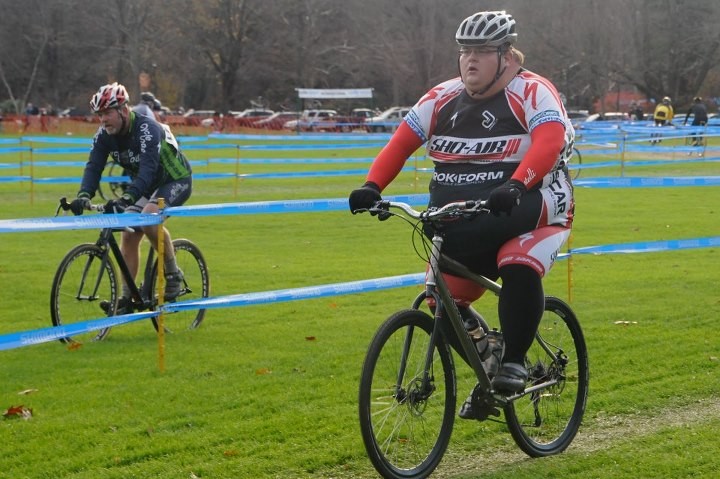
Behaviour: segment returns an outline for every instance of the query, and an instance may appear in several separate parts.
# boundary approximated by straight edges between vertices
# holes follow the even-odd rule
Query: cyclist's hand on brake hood
[[[134,203],[129,196],[123,195],[122,197],[108,201],[104,208],[104,213],[108,214],[111,213],[123,213],[127,207],[128,207]]]
[[[359,212],[365,211],[372,207],[376,202],[382,199],[379,186],[372,182],[368,181],[360,188],[352,191],[349,197],[349,206],[352,213],[355,214]]]
[[[487,207],[493,215],[498,216],[503,212],[510,215],[513,208],[520,204],[520,198],[527,190],[524,184],[518,180],[511,179],[490,192],[487,202]]]
[[[74,215],[78,216],[83,214],[84,210],[90,209],[91,202],[88,196],[81,194],[70,203],[70,210]]]

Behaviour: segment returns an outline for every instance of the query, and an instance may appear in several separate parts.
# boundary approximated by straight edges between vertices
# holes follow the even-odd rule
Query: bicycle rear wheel
[[[589,381],[589,367],[587,349],[579,322],[570,307],[558,298],[546,297],[545,311],[534,342],[526,356],[526,366],[529,372],[529,385],[537,384],[554,379],[558,381],[556,385],[524,396],[509,404],[504,410],[510,433],[519,447],[531,457],[541,457],[559,453],[567,448],[577,433],[585,411]]]
[[[107,301],[112,307],[108,309],[110,316],[114,313],[118,297],[118,282],[112,262],[108,259],[105,252],[95,244],[81,244],[72,249],[63,259],[60,264],[53,280],[50,301],[50,309],[52,324],[56,327],[109,315],[100,306],[101,301]],[[103,328],[98,330],[59,339],[64,343],[80,343],[90,340],[101,340],[106,337],[111,328]]]
[[[108,181],[101,181],[98,186],[98,193],[102,199],[107,200],[118,198],[123,194],[129,185],[129,183],[121,179],[128,176],[120,164],[114,161],[109,161],[106,167],[107,172],[106,176]],[[118,181],[113,181],[113,177],[118,177]]]
[[[199,248],[188,239],[177,239],[173,241],[178,266],[183,273],[184,281],[183,288],[176,301],[184,301],[209,297],[210,291],[210,279],[207,264]],[[171,325],[178,325],[185,329],[193,329],[198,327],[205,318],[206,309],[189,309],[191,310],[176,312],[165,316]],[[157,271],[157,259],[152,272],[153,283],[151,291],[156,291]],[[157,332],[158,329],[157,318],[153,316],[152,321]],[[173,329],[165,322],[166,329]]]
[[[582,164],[582,155],[578,148],[573,148],[572,164],[576,166],[570,173],[573,180],[577,179],[580,175],[582,170],[581,166]]]
[[[425,371],[434,323],[430,316],[419,310],[403,310],[393,315],[383,323],[370,344],[363,366],[359,391],[359,418],[364,445],[372,464],[384,478],[425,478],[437,467],[447,447],[454,423],[456,399],[456,381],[453,362],[449,348],[443,341],[432,348],[431,370]],[[427,371],[430,381],[423,386],[423,376]]]

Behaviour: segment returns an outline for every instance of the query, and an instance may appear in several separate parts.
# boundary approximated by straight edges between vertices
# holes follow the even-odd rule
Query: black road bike
[[[560,453],[568,447],[578,431],[585,411],[589,380],[588,354],[581,327],[571,308],[557,297],[546,296],[544,314],[534,341],[524,360],[530,376],[523,392],[507,396],[494,391],[477,348],[465,329],[461,315],[440,272],[445,272],[472,280],[498,295],[502,285],[470,271],[464,266],[442,254],[443,237],[438,227],[442,220],[485,214],[484,202],[454,202],[434,211],[417,211],[405,203],[381,201],[368,211],[384,219],[391,215],[403,218],[413,226],[416,251],[429,263],[425,290],[416,297],[411,306],[392,315],[380,326],[369,346],[363,365],[359,388],[359,419],[364,446],[374,467],[386,479],[425,478],[438,466],[448,446],[456,414],[456,373],[451,344],[466,357],[478,381],[472,393],[473,410],[482,412],[482,418],[499,417],[502,409],[507,428],[517,445],[532,458]],[[435,314],[431,315],[420,309],[428,297],[436,301]],[[435,233],[429,245],[422,232],[422,225],[430,226]],[[489,332],[487,322],[481,321],[482,328]],[[420,238],[423,249],[419,249],[415,238]],[[405,214],[390,211],[397,208]]]
[[[136,284],[122,255],[115,234],[126,228],[102,228],[96,242],[77,245],[68,252],[60,263],[52,283],[50,302],[51,321],[54,327],[116,314],[121,306],[125,314],[138,311],[151,311],[157,309],[157,263],[154,248],[150,247],[145,264],[141,284]],[[188,239],[174,239],[173,244],[178,265],[184,276],[182,289],[176,300],[181,301],[208,297],[210,293],[210,280],[208,267],[200,249]],[[174,327],[193,329],[199,327],[205,316],[205,309],[173,313],[165,323],[168,332]],[[102,340],[108,335],[110,327],[88,333],[60,339],[64,343],[79,343],[89,340]],[[129,305],[119,305],[121,290],[121,278],[126,282],[131,292]],[[56,214],[69,210],[70,206],[65,197],[61,198]],[[91,205],[89,209],[102,213],[104,205]],[[154,315],[151,319],[156,331],[159,325]]]

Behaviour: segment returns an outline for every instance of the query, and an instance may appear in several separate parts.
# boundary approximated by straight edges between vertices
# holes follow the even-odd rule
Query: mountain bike
[[[507,396],[494,391],[480,354],[465,328],[462,317],[440,271],[470,279],[496,294],[500,293],[501,285],[483,276],[477,275],[461,264],[442,254],[443,237],[439,229],[440,222],[458,218],[469,218],[487,212],[482,201],[455,202],[433,211],[416,211],[409,204],[380,200],[368,211],[383,220],[392,215],[402,218],[413,227],[413,241],[417,254],[429,262],[424,291],[417,295],[411,306],[392,315],[379,327],[370,344],[363,364],[359,388],[359,419],[363,442],[374,468],[386,479],[426,478],[438,465],[448,447],[456,412],[456,370],[451,352],[453,347],[473,369],[477,384],[471,394],[473,409],[484,420],[504,412],[505,423],[516,444],[532,458],[560,453],[568,447],[578,431],[585,411],[589,379],[588,354],[581,327],[572,309],[559,298],[546,296],[544,313],[534,341],[525,358],[529,378],[524,391]],[[437,304],[433,316],[420,309],[429,297]],[[435,232],[429,245],[422,231],[423,225]],[[491,330],[482,317],[471,307],[486,334]],[[422,249],[417,246],[420,238]]]
[[[120,164],[113,160],[110,160],[106,166],[107,174],[102,175],[109,180],[106,182],[101,181],[98,186],[98,193],[102,199],[107,200],[121,197],[122,195],[130,184],[127,180],[128,176]],[[103,186],[103,182],[107,184],[107,187]]]
[[[77,245],[68,252],[60,263],[53,280],[50,299],[50,309],[52,324],[58,326],[105,316],[114,316],[121,312],[125,314],[137,311],[157,310],[158,301],[156,291],[158,266],[153,247],[149,248],[140,285],[136,284],[122,255],[115,233],[125,230],[133,232],[132,228],[102,228],[96,242]],[[208,266],[200,249],[188,239],[176,239],[172,241],[178,265],[184,276],[183,287],[176,300],[189,300],[209,297],[210,281]],[[198,328],[205,316],[205,309],[173,313],[168,323],[190,329]],[[95,332],[59,339],[64,343],[81,343],[89,340],[100,341],[110,333],[110,328],[102,328]],[[128,285],[131,295],[127,304],[119,304],[121,289],[121,278]],[[56,214],[69,210],[70,206],[65,197],[61,198]],[[90,205],[90,210],[103,214],[105,205]],[[153,316],[151,319],[156,332],[158,328],[157,318]]]

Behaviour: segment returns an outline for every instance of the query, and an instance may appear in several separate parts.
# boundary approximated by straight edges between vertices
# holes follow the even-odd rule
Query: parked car
[[[311,110],[304,110],[301,114],[299,119],[286,122],[283,126],[284,129],[307,131],[311,130],[320,123],[338,115],[337,110],[323,109],[313,109]]]
[[[237,112],[229,112],[232,116],[235,126],[248,127],[253,126],[253,123],[259,119],[268,117],[274,114],[273,110],[257,108],[251,108]]]
[[[299,119],[301,114],[302,113],[295,111],[283,111],[279,112],[276,112],[269,116],[264,117],[260,119],[256,119],[252,122],[251,126],[255,128],[273,129],[277,130],[283,128],[286,122]]]
[[[207,126],[207,121],[203,123],[203,120],[210,120],[209,125],[212,125],[212,118],[216,112],[213,110],[199,110],[189,109],[183,116],[184,124],[188,126]]]
[[[370,118],[366,122],[367,130],[371,132],[394,132],[397,128],[404,117],[411,109],[411,107],[405,107],[395,106],[397,107],[392,107],[384,111],[378,115]]]
[[[275,113],[273,110],[265,109],[252,108],[250,109],[246,109],[239,112],[229,112],[235,119],[242,118],[253,118],[256,120],[261,117],[267,117],[272,115]]]

